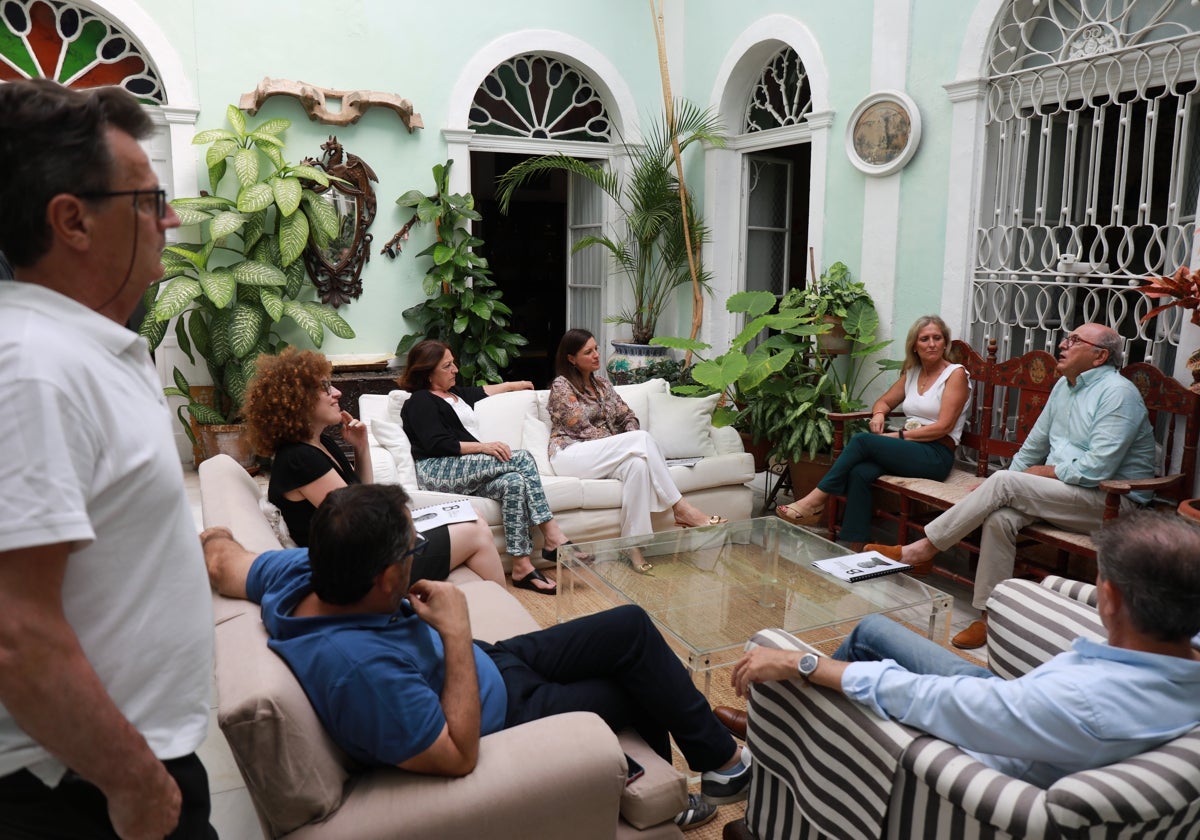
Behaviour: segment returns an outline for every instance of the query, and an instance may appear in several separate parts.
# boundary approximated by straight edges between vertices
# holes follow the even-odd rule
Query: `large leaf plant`
[[[723,147],[721,120],[710,110],[703,109],[684,99],[676,102],[674,131],[668,127],[665,115],[653,124],[641,145],[629,147],[630,165],[625,178],[592,163],[559,153],[525,160],[500,177],[498,197],[501,210],[506,213],[511,199],[519,186],[547,171],[563,171],[585,178],[603,190],[618,206],[623,219],[621,236],[585,236],[573,246],[573,252],[596,245],[608,251],[619,270],[627,277],[632,297],[632,304],[607,320],[630,325],[633,343],[646,344],[654,337],[657,323],[679,286],[692,283],[684,226],[684,206],[689,222],[693,255],[699,266],[701,249],[709,234],[689,193],[682,203],[672,145],[677,142],[681,154],[694,143],[701,142]],[[699,283],[707,288],[710,273],[701,269],[698,274]]]
[[[301,298],[311,286],[301,256],[309,239],[322,248],[339,232],[335,209],[308,186],[312,183],[327,187],[330,177],[318,168],[286,162],[282,134],[291,123],[278,117],[248,128],[242,111],[230,104],[226,113],[230,128],[198,132],[192,143],[208,146],[205,158],[212,193],[170,202],[184,225],[198,229],[200,241],[168,245],[163,253],[164,281],[148,290],[144,300],[147,314],[140,331],[154,349],[160,344],[173,317],[180,350],[196,365],[195,353],[205,361],[216,392],[211,406],[195,399],[186,377],[176,367],[173,386],[164,393],[189,400],[178,414],[190,438],[191,430],[184,409],[201,424],[222,424],[239,419],[245,388],[260,353],[279,353],[287,344],[277,329],[289,322],[299,327],[316,348],[322,345],[326,328],[340,338],[354,338],[354,330],[330,305]]]
[[[862,410],[867,389],[884,371],[899,370],[901,362],[877,359],[874,374],[864,379],[866,359],[892,342],[875,340],[880,320],[869,298],[851,303],[843,325],[852,348],[845,360],[819,352],[815,337],[832,329],[819,310],[803,297],[803,290],[796,290],[779,299],[765,291],[741,292],[728,298],[727,310],[748,320],[727,351],[711,358],[703,358],[710,345],[689,338],[657,337],[651,343],[694,352],[700,360],[689,370],[695,385],[675,386],[675,392],[686,395],[724,394],[724,404],[714,415],[714,424],[734,426],[751,434],[755,442],[765,440],[771,444],[770,457],[788,461],[830,450],[834,428],[828,414]]]
[[[435,193],[427,195],[416,189],[403,194],[396,202],[399,206],[414,209],[413,216],[383,251],[394,259],[400,252],[401,244],[415,224],[432,223],[436,240],[416,256],[431,258],[423,282],[423,290],[428,299],[403,311],[403,317],[416,326],[415,331],[404,336],[397,345],[396,356],[405,356],[412,346],[423,339],[438,339],[450,346],[464,380],[476,384],[502,382],[502,371],[528,342],[509,328],[512,311],[501,299],[502,292],[491,279],[487,261],[475,251],[483,245],[482,240],[472,235],[466,224],[481,219],[471,194],[452,194],[448,188],[452,161],[433,166]]]

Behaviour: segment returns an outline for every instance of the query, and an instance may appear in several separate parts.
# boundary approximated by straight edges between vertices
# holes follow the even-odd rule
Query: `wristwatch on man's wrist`
[[[800,675],[807,684],[810,680],[810,676],[815,672],[819,664],[819,657],[812,653],[805,653],[799,660],[797,666]]]

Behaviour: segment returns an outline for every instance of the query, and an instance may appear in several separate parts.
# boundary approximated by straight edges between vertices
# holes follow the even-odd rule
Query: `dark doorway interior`
[[[566,326],[567,176],[561,172],[550,172],[516,192],[507,215],[501,213],[495,198],[495,180],[528,156],[474,151],[471,155],[471,184],[482,220],[475,224],[475,234],[486,243],[478,250],[488,259],[494,280],[503,293],[503,301],[513,310],[512,328],[530,342],[504,373],[506,380],[531,380],[537,389],[547,388],[553,377],[553,355]]]

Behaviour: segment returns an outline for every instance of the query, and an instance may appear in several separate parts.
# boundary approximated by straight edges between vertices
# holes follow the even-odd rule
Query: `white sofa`
[[[477,768],[464,778],[425,776],[384,767],[362,768],[346,756],[329,738],[287,664],[270,649],[257,604],[214,594],[215,662],[219,722],[258,815],[264,837],[297,840],[394,840],[401,838],[520,840],[530,837],[569,840],[683,840],[672,819],[686,805],[686,779],[631,730],[615,735],[600,718],[587,712],[556,715],[483,737]],[[204,525],[229,527],[244,546],[256,553],[281,547],[259,505],[260,488],[230,456],[219,455],[199,465]],[[461,566],[449,576],[466,594],[474,636],[491,642],[538,629],[537,623],[510,593]],[[626,786],[625,753],[635,758],[647,771],[642,778]]]
[[[666,380],[656,379],[641,384],[615,387],[669,458],[702,456],[696,465],[670,467],[676,485],[687,499],[701,509],[734,520],[750,518],[752,505],[753,456],[745,452],[735,429],[711,426],[711,416],[717,397],[688,398],[671,395]],[[484,439],[503,441],[514,449],[529,449],[537,462],[550,507],[565,534],[575,542],[619,536],[619,514],[623,484],[617,479],[582,479],[554,474],[547,455],[550,429],[547,407],[548,391],[518,391],[487,397],[475,406]],[[398,390],[386,395],[362,395],[359,402],[359,417],[368,423],[375,482],[401,483],[412,497],[416,507],[456,496],[418,489],[409,443],[402,426],[400,410],[409,392]],[[471,497],[472,504],[491,526],[502,555],[504,544],[499,504],[491,499]],[[674,527],[670,509],[652,516],[655,531]]]

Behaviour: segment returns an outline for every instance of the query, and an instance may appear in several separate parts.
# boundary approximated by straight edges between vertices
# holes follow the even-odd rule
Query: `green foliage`
[[[607,320],[631,325],[633,343],[648,344],[656,331],[657,321],[678,287],[692,282],[684,231],[684,214],[673,151],[673,141],[677,140],[681,153],[697,141],[723,147],[722,126],[716,114],[681,99],[675,105],[675,126],[672,132],[664,117],[653,125],[642,145],[630,147],[630,170],[623,182],[614,174],[585,161],[560,154],[529,159],[512,168],[499,179],[498,200],[504,213],[518,186],[547,171],[563,171],[585,178],[603,190],[618,206],[624,219],[624,236],[586,236],[574,245],[573,252],[596,245],[606,249],[631,286],[633,305]],[[709,234],[688,192],[686,207],[692,246],[701,285],[707,287],[710,274],[700,267],[700,252]]]
[[[412,189],[397,200],[398,205],[415,209],[414,216],[405,227],[403,234],[415,224],[433,222],[436,232],[436,241],[417,255],[432,260],[423,280],[423,292],[430,299],[403,311],[403,316],[417,327],[416,331],[403,337],[396,348],[397,356],[404,356],[413,345],[426,338],[441,340],[451,347],[464,380],[477,384],[502,382],[502,371],[528,342],[525,338],[509,330],[511,310],[501,299],[502,293],[491,279],[487,261],[474,251],[484,244],[482,240],[471,235],[463,223],[480,219],[471,194],[462,195],[449,193],[449,175],[452,161],[432,167],[436,192],[431,196]],[[390,245],[386,252],[394,258],[400,249]]]
[[[802,289],[793,289],[784,296],[783,306],[795,306],[802,302],[812,310],[817,319],[827,316],[846,318],[852,306],[857,303],[864,302],[873,309],[873,302],[863,283],[852,280],[849,268],[840,261],[831,265],[812,286]]]
[[[354,338],[354,330],[330,305],[298,298],[311,285],[300,257],[309,239],[322,248],[338,233],[336,214],[307,184],[329,185],[329,176],[314,166],[288,164],[283,157],[282,133],[291,123],[285,119],[273,119],[247,130],[244,115],[232,104],[226,109],[231,130],[215,129],[199,132],[192,143],[209,146],[205,156],[213,195],[176,199],[170,202],[185,226],[199,226],[201,242],[168,245],[162,256],[164,281],[148,290],[143,299],[148,314],[140,330],[153,350],[161,343],[169,320],[178,316],[175,331],[181,350],[194,365],[197,352],[205,361],[216,390],[215,409],[193,401],[188,381],[176,368],[174,388],[164,389],[168,396],[188,398],[187,411],[201,424],[219,424],[236,419],[259,353],[277,353],[286,346],[275,327],[288,319],[300,327],[316,348],[322,345],[326,329],[341,338]],[[236,183],[232,198],[219,194],[230,173]],[[191,438],[191,431],[181,408],[180,419]]]
[[[770,457],[789,461],[805,451],[811,456],[832,446],[833,426],[827,414],[865,409],[864,392],[884,371],[899,369],[901,362],[878,360],[875,374],[860,382],[867,357],[891,343],[875,341],[879,320],[869,298],[850,303],[843,325],[853,349],[842,359],[819,352],[816,337],[831,330],[831,325],[822,321],[823,313],[792,292],[780,300],[767,291],[737,293],[729,298],[726,305],[728,312],[746,317],[746,326],[733,340],[728,351],[712,358],[702,358],[710,346],[702,342],[680,338],[657,338],[650,343],[695,352],[700,359],[689,371],[696,384],[676,386],[675,392],[686,395],[725,394],[724,404],[714,415],[716,425],[733,425],[751,434],[755,442],[765,440],[771,443]],[[747,353],[746,348],[766,331],[770,333]]]

